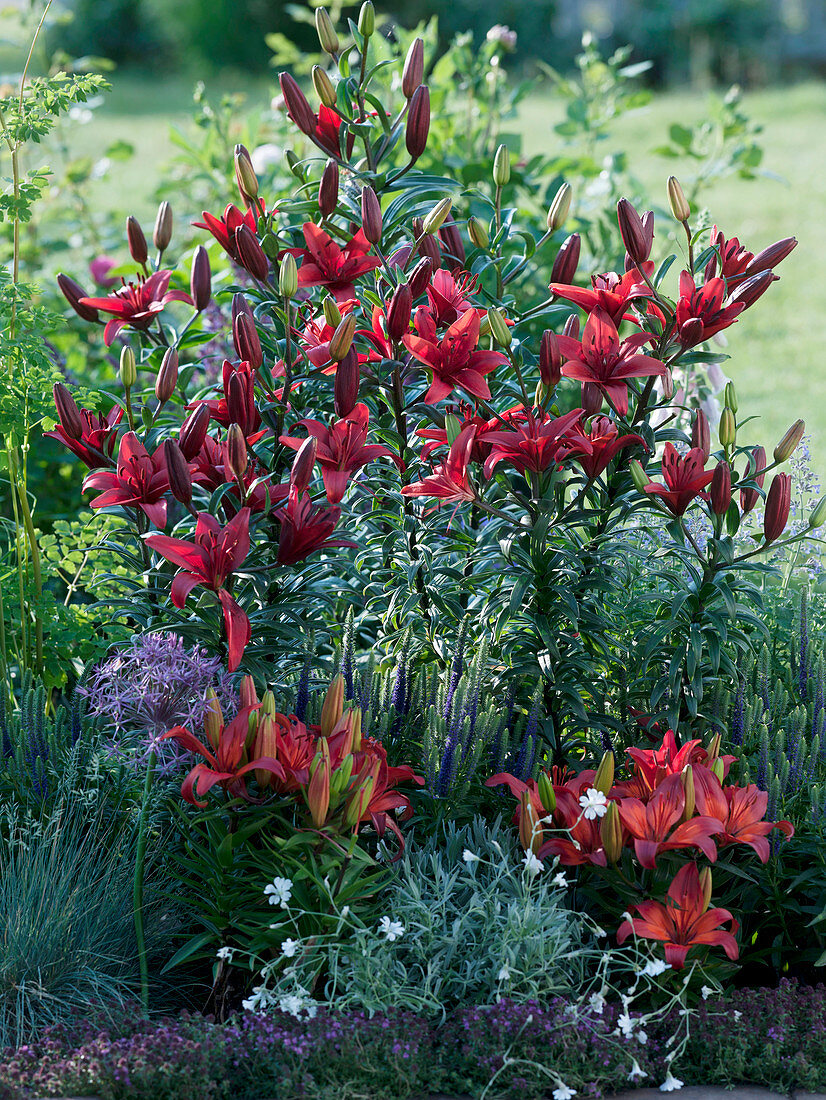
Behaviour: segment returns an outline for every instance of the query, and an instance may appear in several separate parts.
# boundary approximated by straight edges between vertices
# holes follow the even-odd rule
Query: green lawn
[[[738,236],[756,251],[776,239],[796,234],[801,244],[782,267],[782,280],[728,333],[732,360],[725,366],[737,384],[741,410],[763,418],[757,430],[769,451],[796,416],[803,416],[809,426],[815,469],[826,472],[826,312],[820,300],[819,272],[826,254],[826,144],[821,139],[826,123],[826,83],[809,83],[791,88],[755,92],[744,97],[746,113],[763,126],[764,168],[784,179],[760,178],[754,181],[724,180],[705,196],[713,217],[728,234]],[[137,148],[135,160],[114,166],[110,179],[98,185],[97,200],[132,210],[148,221],[155,211],[150,196],[160,169],[175,151],[167,135],[171,124],[186,126],[191,110],[192,83],[182,78],[152,82],[126,74],[114,74],[113,87],[91,125],[78,128],[78,151],[98,156],[114,139],[126,139]],[[707,97],[687,91],[656,96],[650,107],[620,121],[607,148],[629,150],[635,174],[651,188],[652,198],[664,203],[665,178],[670,171],[687,176],[690,169],[652,154],[651,150],[665,139],[669,123],[702,119]],[[559,141],[552,128],[560,113],[556,104],[537,97],[526,102],[520,119],[528,152],[554,148]],[[266,109],[273,82],[228,77],[208,88],[211,94],[226,90],[246,92],[250,109]]]

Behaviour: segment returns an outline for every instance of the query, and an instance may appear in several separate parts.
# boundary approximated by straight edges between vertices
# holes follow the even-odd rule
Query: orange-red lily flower
[[[670,775],[662,781],[647,804],[633,797],[623,798],[619,805],[620,820],[632,837],[637,858],[642,866],[651,869],[656,868],[656,858],[659,852],[690,847],[699,848],[711,862],[716,861],[717,852],[712,836],[723,831],[722,823],[713,816],[697,816],[678,824],[685,808],[685,793],[680,775]]]
[[[572,285],[552,283],[549,289],[553,295],[574,303],[589,313],[597,309],[602,311],[618,326],[630,304],[636,299],[649,297],[652,293],[641,276],[639,269],[635,267],[621,276],[613,271],[592,276],[592,288],[584,288]],[[653,273],[654,263],[645,266]]]
[[[244,707],[227,726],[221,722],[214,751],[198,739],[186,728],[178,726],[168,731],[161,739],[170,738],[176,741],[187,750],[203,757],[207,762],[196,765],[183,780],[182,797],[191,804],[203,808],[208,804],[198,800],[198,796],[203,796],[218,783],[234,797],[248,798],[244,777],[255,769],[270,773],[280,779],[284,779],[284,771],[281,765],[273,756],[262,756],[244,764],[246,742],[249,732],[249,718],[260,704]]]
[[[652,900],[641,902],[633,907],[639,915],[622,923],[617,934],[618,943],[623,944],[632,933],[642,938],[664,942],[666,962],[676,970],[684,968],[687,953],[692,947],[703,945],[722,946],[730,960],[736,960],[740,952],[734,935],[740,926],[728,910],[720,908],[706,909],[696,864],[692,862],[682,867],[668,889],[665,904]],[[724,931],[720,926],[726,921],[731,921],[731,931]]]
[[[723,787],[715,775],[707,767],[699,766],[694,768],[696,806],[700,813],[713,817],[721,822],[723,830],[717,839],[717,845],[743,844],[752,848],[764,864],[769,860],[770,851],[767,836],[774,828],[780,829],[788,839],[794,835],[794,829],[789,821],[770,822],[765,819],[769,794],[752,783],[744,787],[732,786]]]
[[[486,434],[486,442],[491,445],[491,451],[484,465],[484,475],[489,478],[498,462],[505,461],[523,473],[527,471],[542,472],[573,452],[589,453],[592,449],[590,441],[581,430],[576,434],[582,415],[582,409],[575,409],[559,417],[554,417],[541,410],[534,412],[525,409],[508,420],[513,426],[513,431],[492,431]]]
[[[468,423],[463,427],[451,446],[446,460],[435,468],[433,473],[419,482],[403,487],[401,495],[433,497],[458,504],[464,501],[472,501],[476,499],[476,493],[469,476],[468,467],[472,454],[477,428],[474,423]]]

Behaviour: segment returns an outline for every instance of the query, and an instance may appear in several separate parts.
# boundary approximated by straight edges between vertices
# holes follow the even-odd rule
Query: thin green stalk
[[[140,975],[140,996],[142,1009],[144,1016],[148,1015],[149,979],[143,915],[145,868],[145,859],[148,840],[148,812],[156,759],[154,749],[150,754],[147,766],[140,811],[133,883],[133,914]]]

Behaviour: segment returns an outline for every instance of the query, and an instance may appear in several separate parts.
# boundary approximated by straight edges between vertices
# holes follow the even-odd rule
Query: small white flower
[[[599,926],[595,926],[593,930],[595,938],[604,938],[607,936],[607,932]]]
[[[226,946],[219,948],[215,955],[218,959],[230,961],[233,956],[233,948]]]
[[[349,914],[350,910],[350,906],[346,903],[342,908],[340,914],[342,918],[346,918]]]
[[[388,942],[392,942],[399,938],[401,938],[405,931],[404,925],[400,922],[391,920],[389,916],[383,916],[380,921],[378,931],[383,934]]]
[[[264,894],[268,897],[270,905],[280,905],[281,908],[286,909],[290,900],[292,891],[293,883],[291,879],[276,877],[272,882],[265,887]]]
[[[644,976],[655,977],[660,975],[672,967],[663,960],[656,959],[650,959],[640,973]]]
[[[579,803],[583,811],[583,815],[586,820],[593,820],[597,818],[601,818],[606,814],[608,807],[608,801],[606,795],[594,788],[589,788],[585,793],[579,796]]]
[[[702,996],[704,1000],[707,1000],[709,996],[716,994],[716,990],[703,984],[700,991]]]
[[[511,974],[508,966],[506,962],[501,968],[497,976],[497,981],[501,982],[510,980]]]
[[[553,1096],[554,1100],[571,1100],[571,1098],[577,1095],[576,1090],[573,1090],[563,1082],[560,1082],[560,1084],[557,1088],[553,1090]]]
[[[641,1029],[637,1031],[636,1038],[641,1045],[646,1045],[648,1037],[646,1032]]]
[[[469,849],[465,848],[463,852],[462,857],[463,861],[467,864],[471,864],[480,861],[480,857],[478,856]]]
[[[303,1007],[303,1002],[302,998],[295,995],[286,995],[281,998],[279,1002],[279,1008],[286,1013],[298,1017]]]
[[[532,879],[543,870],[543,864],[532,851],[528,851],[523,860],[526,872]]]
[[[554,877],[552,881],[555,886],[562,888],[566,888],[568,884],[568,880],[564,873],[558,872]]]
[[[635,1027],[637,1023],[636,1019],[631,1017],[627,1012],[623,1012],[617,1019],[617,1029],[627,1038],[632,1036]]]
[[[300,945],[300,942],[289,938],[282,943],[281,950],[282,955],[287,958],[291,958],[295,956]]]
[[[670,1069],[665,1080],[659,1087],[660,1092],[668,1092],[678,1090],[683,1087],[684,1082],[681,1080],[673,1076]]]
[[[742,1012],[738,1010],[733,1011],[733,1016],[735,1020],[739,1020],[742,1016]]]
[[[606,1004],[606,1000],[602,993],[593,993],[589,999],[589,1007],[597,1014],[601,1015]]]
[[[632,1068],[628,1075],[628,1079],[631,1080],[640,1079],[649,1075],[641,1069],[636,1059],[633,1059]]]

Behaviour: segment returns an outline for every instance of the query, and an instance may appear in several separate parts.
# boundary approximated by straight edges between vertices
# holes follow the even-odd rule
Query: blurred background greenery
[[[826,143],[822,139],[826,117],[826,4],[821,0],[449,0],[390,0],[378,5],[390,35],[396,19],[405,27],[436,17],[440,40],[448,43],[458,32],[479,43],[492,27],[504,25],[516,34],[507,62],[512,81],[537,80],[502,136],[524,155],[558,151],[566,104],[541,66],[570,73],[585,32],[591,33],[603,57],[620,44],[632,45],[631,62],[652,62],[638,80],[654,89],[650,101],[611,121],[610,147],[626,151],[634,177],[646,186],[650,204],[663,207],[665,177],[672,171],[685,180],[695,168],[691,155],[667,160],[661,155],[672,125],[699,126],[734,82],[743,87],[742,110],[757,125],[764,155],[748,184],[735,174],[715,180],[703,191],[710,218],[756,251],[779,237],[796,234],[801,245],[785,264],[770,304],[727,333],[732,359],[724,367],[733,376],[748,408],[762,417],[769,448],[805,406],[815,470],[826,471],[826,372],[821,364],[826,331],[816,271],[826,248]],[[86,59],[93,70],[108,58],[111,89],[92,111],[76,110],[72,132],[65,136],[65,156],[94,166],[86,195],[101,208],[152,220],[162,179],[169,180],[169,165],[199,124],[192,91],[202,81],[212,104],[231,94],[240,118],[266,118],[271,111],[278,69],[299,58],[295,49],[317,49],[311,5],[271,0],[175,0],[55,0],[47,50]],[[197,213],[190,193],[176,198],[181,220]],[[358,8],[335,2],[328,5],[341,20]],[[43,9],[31,0],[17,0],[22,14]],[[0,70],[13,77],[0,44]],[[3,30],[15,20],[6,9]]]

